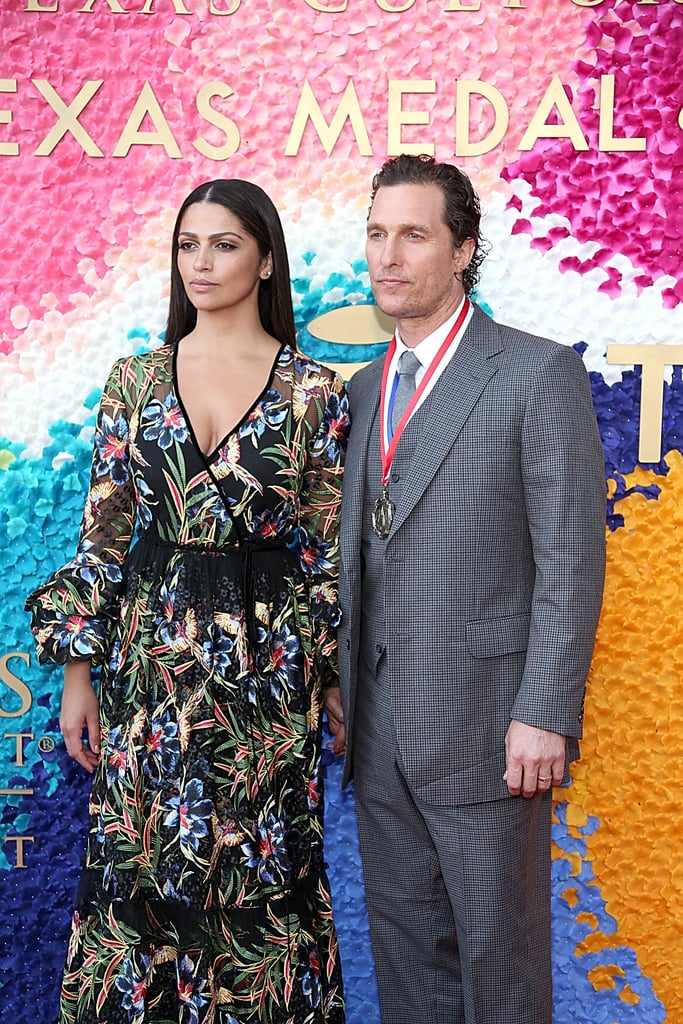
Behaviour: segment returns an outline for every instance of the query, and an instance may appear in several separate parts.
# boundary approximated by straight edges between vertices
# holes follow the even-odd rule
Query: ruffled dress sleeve
[[[90,659],[97,665],[107,654],[109,625],[117,617],[123,578],[122,565],[131,541],[135,520],[135,490],[130,463],[130,441],[129,418],[124,397],[125,360],[120,360],[112,368],[101,399],[95,432],[89,488],[75,558],[29,595],[24,608],[31,613],[31,628],[35,639],[39,661],[63,664],[69,660]]]
[[[338,603],[339,543],[343,467],[350,424],[348,398],[341,377],[332,373],[308,408],[307,419],[313,414],[316,420],[306,449],[305,466],[299,505],[299,544],[302,566],[309,579],[309,607],[311,622],[311,642],[313,666],[323,688],[338,685],[337,629],[340,619]]]

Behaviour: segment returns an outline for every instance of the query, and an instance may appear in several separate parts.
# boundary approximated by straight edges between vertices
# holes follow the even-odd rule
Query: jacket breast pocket
[[[518,615],[471,621],[466,624],[466,639],[468,650],[473,657],[482,658],[495,657],[520,652],[527,649],[530,625],[530,617],[527,613]]]

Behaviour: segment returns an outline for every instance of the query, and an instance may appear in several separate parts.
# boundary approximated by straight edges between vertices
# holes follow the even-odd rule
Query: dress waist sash
[[[180,551],[192,556],[232,559],[236,562],[235,569],[241,580],[244,601],[247,636],[251,653],[255,651],[257,639],[256,598],[254,566],[254,556],[289,552],[293,560],[297,561],[295,552],[281,538],[269,539],[258,537],[244,536],[234,545],[217,546],[205,544],[189,544],[164,540],[151,530],[141,531],[135,547],[169,550],[169,552]]]

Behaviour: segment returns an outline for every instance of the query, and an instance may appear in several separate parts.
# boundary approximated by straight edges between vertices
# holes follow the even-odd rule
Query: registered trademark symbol
[[[49,753],[54,751],[56,745],[55,741],[52,737],[48,736],[44,736],[39,739],[38,744],[38,750],[42,753]]]

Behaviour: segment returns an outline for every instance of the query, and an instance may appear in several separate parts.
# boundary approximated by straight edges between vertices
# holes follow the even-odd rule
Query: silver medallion
[[[372,525],[375,533],[381,539],[386,539],[390,532],[395,511],[395,506],[389,497],[387,487],[384,485],[381,497],[375,501],[372,513]]]

